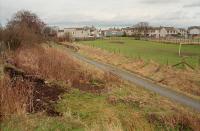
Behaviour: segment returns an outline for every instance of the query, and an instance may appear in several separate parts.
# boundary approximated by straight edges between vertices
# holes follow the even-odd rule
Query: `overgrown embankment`
[[[98,70],[91,66],[81,62],[69,56],[65,49],[43,46],[36,46],[34,47],[22,47],[9,55],[6,60],[6,65],[4,65],[4,76],[0,83],[1,103],[1,116],[2,120],[1,124],[1,128],[7,130],[37,130],[71,130],[75,129],[80,130],[92,130],[99,131],[103,130],[107,131],[114,130],[154,130],[158,129],[175,130],[200,130],[200,116],[195,112],[180,105],[175,104],[166,99],[151,92],[142,89],[121,80],[116,76],[109,73]]]

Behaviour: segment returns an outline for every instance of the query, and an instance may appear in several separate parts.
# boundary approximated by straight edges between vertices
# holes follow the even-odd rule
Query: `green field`
[[[129,38],[117,38],[113,39],[102,40],[88,41],[81,41],[80,43],[104,49],[110,51],[110,52],[119,53],[127,57],[134,58],[138,58],[138,57],[148,61],[148,60],[152,60],[157,62],[161,64],[167,64],[167,63],[171,65],[179,63],[182,59],[182,57],[179,57],[179,45],[173,44],[169,44],[159,43],[147,41],[136,40]],[[200,57],[200,46],[198,45],[182,45],[181,55],[184,56],[185,60],[190,64],[195,67],[199,65]]]

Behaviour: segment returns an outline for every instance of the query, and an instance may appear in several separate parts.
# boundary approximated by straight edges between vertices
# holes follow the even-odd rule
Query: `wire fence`
[[[164,56],[162,60],[161,60],[163,65],[172,66],[177,67],[175,66],[183,65],[184,68],[186,66],[192,69],[200,68],[200,55],[198,56],[193,57],[193,62],[191,62],[191,57],[182,55],[178,57],[180,58],[175,62],[169,58],[165,57]],[[147,61],[154,60],[154,59],[145,58],[143,55],[139,54],[134,54],[130,52],[127,52],[119,48],[112,47],[108,46],[109,47],[103,46],[98,46],[94,44],[90,44],[91,47],[96,48],[100,48],[104,50],[108,51],[114,54],[119,55],[125,56],[127,58],[131,58],[139,60],[143,60]],[[114,38],[115,40],[119,40],[120,39],[119,38]],[[121,39],[125,39],[124,38],[120,38]],[[112,39],[113,41],[113,37]],[[178,52],[177,53],[178,55]]]
[[[176,38],[144,38],[141,40],[144,40],[156,42],[165,43],[176,44],[180,44],[181,42],[181,44],[196,45],[200,45],[200,39],[190,39],[178,38],[180,39]]]

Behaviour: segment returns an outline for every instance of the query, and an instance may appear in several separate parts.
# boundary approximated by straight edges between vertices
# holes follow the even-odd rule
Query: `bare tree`
[[[48,40],[55,40],[57,33],[57,31],[53,28],[49,26],[45,26],[43,30],[44,37]]]
[[[135,27],[137,30],[137,35],[140,37],[147,37],[148,36],[148,32],[150,28],[149,23],[147,22],[140,22],[136,24]]]
[[[14,49],[18,47],[22,44],[26,44],[39,43],[43,40],[44,37],[43,36],[42,31],[45,25],[44,22],[42,22],[36,14],[32,13],[29,11],[25,11],[21,10],[23,11],[18,11],[11,19],[7,24],[4,33],[3,37],[4,41],[10,48]]]
[[[64,40],[69,42],[73,42],[73,38],[71,33],[70,32],[66,32],[64,36]]]
[[[3,28],[0,23],[0,42],[3,41],[3,37],[2,39],[3,35]]]

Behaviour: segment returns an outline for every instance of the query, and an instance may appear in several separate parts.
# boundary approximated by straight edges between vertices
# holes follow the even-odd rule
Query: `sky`
[[[7,21],[13,16],[13,14],[20,10],[29,10],[36,14],[44,21],[50,25],[67,26],[81,26],[86,25],[90,26],[93,25],[98,27],[104,26],[108,26],[133,25],[141,21],[149,22],[153,26],[168,26],[185,27],[197,25],[200,25],[200,0],[0,0],[0,21],[1,25],[6,25]]]

